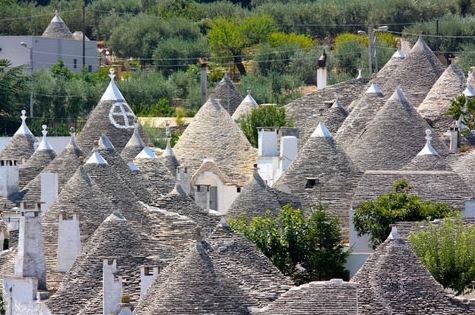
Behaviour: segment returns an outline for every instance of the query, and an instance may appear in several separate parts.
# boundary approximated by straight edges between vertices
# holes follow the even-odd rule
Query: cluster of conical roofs
[[[249,217],[262,215],[268,209],[275,215],[287,203],[309,215],[316,204],[325,203],[329,214],[339,218],[345,244],[352,246],[351,211],[362,202],[389,191],[394,180],[407,179],[417,194],[424,200],[443,201],[463,213],[466,201],[474,199],[472,166],[475,150],[461,154],[449,149],[447,131],[454,124],[445,115],[449,101],[463,92],[468,98],[474,95],[471,78],[465,80],[463,73],[455,64],[445,68],[420,36],[412,49],[399,47],[387,64],[371,79],[358,78],[324,88],[286,105],[286,111],[300,131],[298,155],[271,188],[263,179],[256,163],[260,158],[236,123],[258,105],[249,92],[244,99],[226,74],[173,148],[169,138],[164,151],[152,148],[131,108],[115,83],[113,71],[109,85],[78,136],[71,130],[70,144],[58,155],[48,141],[46,125],[39,145],[27,125],[24,111],[21,126],[0,154],[1,166],[19,169],[19,190],[0,200],[4,211],[39,212],[40,220],[22,218],[19,236],[11,230],[11,248],[0,253],[0,272],[5,288],[19,278],[37,277],[39,290],[48,290],[47,299],[37,299],[30,310],[44,314],[407,314],[475,314],[474,304],[456,299],[445,292],[413,253],[405,233],[402,237],[394,227],[387,240],[376,249],[349,282],[336,279],[297,286],[277,269],[253,244],[229,228],[224,217],[246,213]],[[57,198],[42,211],[27,205],[43,200],[43,174],[57,174]],[[219,203],[229,203],[227,213],[222,213],[201,207],[199,197],[210,198],[210,187],[220,184]],[[49,33],[62,28],[59,18]],[[25,237],[25,224],[32,225],[29,237]],[[21,275],[16,270],[19,261],[25,266]],[[0,219],[0,235],[8,224]],[[28,249],[35,259],[24,259]]]

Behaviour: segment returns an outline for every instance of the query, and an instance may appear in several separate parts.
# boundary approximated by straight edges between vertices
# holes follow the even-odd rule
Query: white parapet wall
[[[120,305],[122,297],[122,279],[116,275],[117,271],[117,261],[115,258],[103,259],[103,315],[116,314],[120,312]]]

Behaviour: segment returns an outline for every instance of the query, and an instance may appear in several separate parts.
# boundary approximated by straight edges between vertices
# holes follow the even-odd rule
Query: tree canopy
[[[447,219],[439,224],[430,224],[426,227],[410,234],[409,239],[413,250],[422,262],[435,278],[443,287],[452,289],[457,295],[471,293],[475,288],[475,225],[465,224],[462,219]]]
[[[382,195],[373,200],[367,200],[362,202],[355,210],[353,220],[355,228],[359,235],[370,234],[370,242],[374,249],[386,239],[390,232],[392,224],[403,221],[415,221],[430,220],[454,216],[457,214],[457,211],[451,208],[447,204],[436,202],[428,201],[422,201],[419,196],[410,193],[412,187],[406,180],[392,182],[393,190]]]
[[[349,274],[344,266],[348,253],[343,249],[341,234],[337,219],[328,216],[323,205],[319,205],[307,219],[300,210],[292,208],[289,204],[282,208],[278,216],[274,216],[269,210],[263,217],[247,218],[244,214],[240,217],[228,219],[230,226],[236,231],[241,233],[258,247],[272,262],[278,269],[286,275],[290,276],[298,283],[302,283],[319,280],[321,281],[336,278],[348,279]]]

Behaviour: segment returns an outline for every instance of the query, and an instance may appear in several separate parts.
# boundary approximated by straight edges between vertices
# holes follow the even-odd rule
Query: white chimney
[[[46,213],[49,208],[56,200],[58,196],[58,173],[40,173],[41,196],[41,204],[42,202],[41,209],[43,214]]]
[[[80,252],[81,248],[80,234],[79,219],[77,214],[73,214],[71,219],[65,219],[65,213],[59,213],[58,234],[57,264],[56,270],[59,272],[65,272],[69,271]]]
[[[142,266],[140,269],[141,280],[140,285],[140,298],[142,298],[146,296],[148,290],[158,276],[160,271],[159,266]]]
[[[40,207],[39,203],[35,203],[33,206],[22,202],[20,211],[21,215],[20,220],[19,234],[18,249],[15,266],[15,275],[21,277],[33,277],[38,279],[38,288],[42,290],[46,290],[46,270],[43,243],[43,239],[40,212]]]
[[[2,295],[4,304],[5,314],[9,315],[22,314],[36,314],[35,307],[38,290],[38,281],[36,278],[28,277],[19,277],[14,276],[10,277],[3,277]]]
[[[0,161],[1,166],[0,167],[0,197],[6,198],[10,195],[18,191],[19,187],[19,169],[17,165],[16,166],[16,161],[6,160],[2,160],[4,161]]]
[[[327,85],[327,77],[328,75],[326,65],[326,61],[327,57],[325,52],[324,50],[321,56],[320,56],[318,60],[317,79],[317,87],[318,89],[322,89],[326,87]]]
[[[450,130],[450,135],[449,152],[454,154],[458,152],[458,150],[459,144],[458,146],[459,140],[459,128],[457,127],[451,127]]]
[[[283,171],[287,170],[290,165],[295,158],[296,158],[298,151],[298,144],[297,137],[293,136],[285,136],[281,138],[280,147],[280,160],[281,158],[280,169]]]
[[[103,261],[103,315],[116,314],[120,312],[120,305],[122,298],[122,281],[120,277],[116,277],[117,269],[117,259],[113,258],[105,258]]]
[[[277,130],[274,128],[258,128],[258,157],[275,157],[279,156],[278,151],[278,141]]]

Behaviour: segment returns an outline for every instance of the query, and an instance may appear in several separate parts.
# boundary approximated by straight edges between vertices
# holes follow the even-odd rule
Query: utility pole
[[[375,73],[378,73],[378,68],[377,51],[377,35],[375,32],[373,40],[374,44],[373,47],[374,51],[373,58],[374,56],[374,61],[375,65],[374,70]]]
[[[85,16],[86,4],[86,0],[83,1],[82,14],[82,64],[83,70],[86,65],[85,56]]]
[[[201,105],[203,105],[207,100],[207,90],[208,86],[207,79],[207,63],[206,59],[203,57],[199,59],[200,66],[201,72],[200,79],[201,99]]]
[[[368,30],[368,73],[369,71],[368,76],[371,76],[373,72],[373,26],[371,25],[369,25]]]

